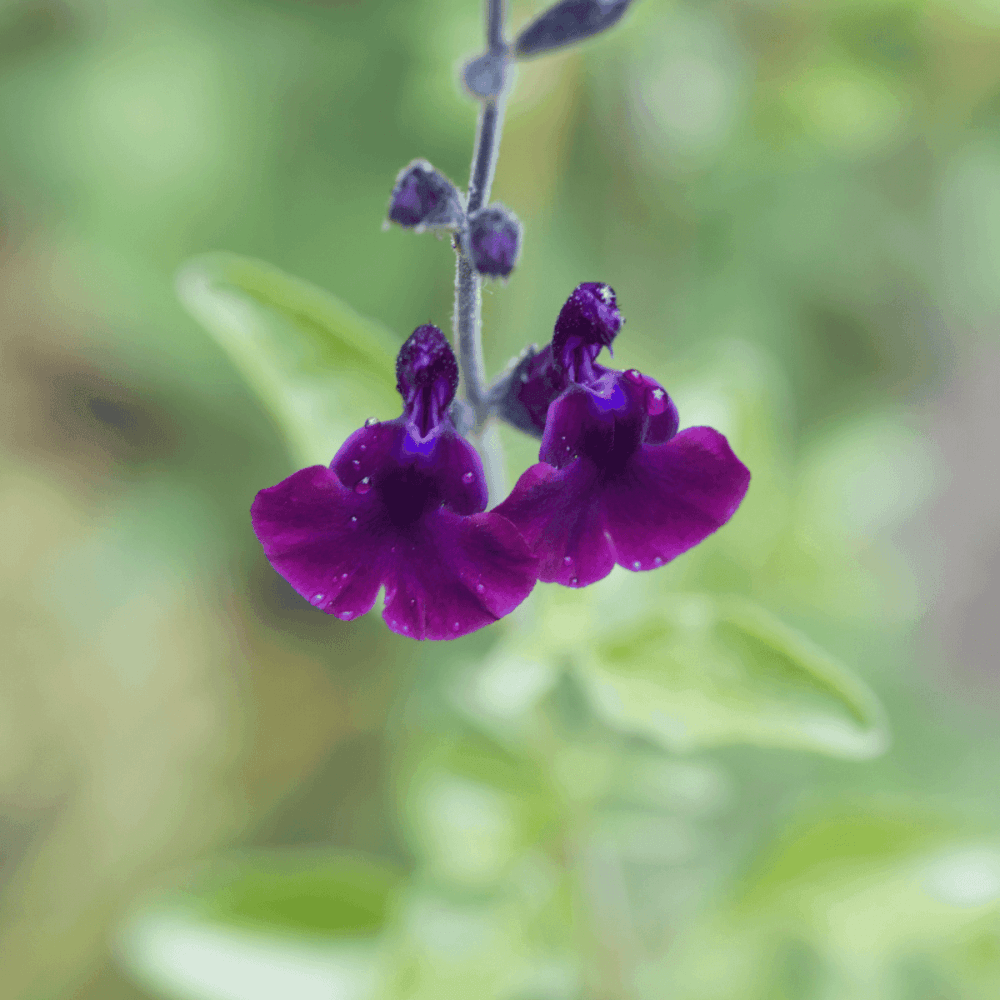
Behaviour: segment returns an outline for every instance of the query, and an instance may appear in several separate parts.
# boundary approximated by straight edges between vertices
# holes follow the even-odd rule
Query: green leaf
[[[597,710],[610,722],[677,750],[733,743],[812,750],[846,758],[865,759],[883,752],[889,742],[880,704],[867,686],[844,666],[760,608],[739,599],[685,596],[610,636],[598,636],[589,643],[578,668]]]
[[[385,420],[398,415],[399,403],[394,391],[394,367],[398,341],[374,321],[364,318],[331,294],[260,261],[223,252],[195,257],[180,270],[177,280],[178,295],[187,309],[219,343],[283,432],[293,461],[298,465],[327,464],[346,436],[372,415]]]
[[[376,994],[385,969],[386,947],[381,933],[395,914],[402,885],[400,875],[385,866],[354,856],[296,852],[250,854],[214,862],[177,891],[134,914],[121,931],[119,951],[129,972],[159,995],[197,1000],[267,1000],[279,996],[293,996],[300,1000],[324,1000],[333,995],[363,1000]]]

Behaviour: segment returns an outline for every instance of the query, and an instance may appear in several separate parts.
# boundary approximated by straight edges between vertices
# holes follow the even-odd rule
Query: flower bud
[[[488,52],[468,62],[463,68],[463,82],[472,94],[482,99],[500,96],[506,82],[507,52],[496,53]]]
[[[462,199],[454,184],[425,160],[417,159],[412,162],[399,173],[393,190],[388,213],[389,220],[407,228],[414,228],[418,231],[428,228],[440,227],[457,229],[461,227],[464,216]]]
[[[521,58],[539,55],[556,48],[576,42],[598,33],[614,25],[624,14],[632,0],[564,0],[545,12],[520,33],[515,44],[516,55]]]
[[[508,277],[518,258],[521,242],[521,224],[515,215],[503,205],[494,203],[473,214],[469,219],[469,234],[470,252],[475,268],[479,273],[492,277]]]

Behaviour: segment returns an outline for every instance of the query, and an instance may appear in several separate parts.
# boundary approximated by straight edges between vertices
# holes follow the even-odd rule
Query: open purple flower
[[[402,346],[397,361],[397,387],[404,400],[403,414],[393,421],[369,422],[346,440],[329,467],[312,466],[257,494],[251,509],[253,527],[272,565],[310,603],[347,621],[371,610],[380,587],[385,587],[384,619],[393,631],[419,639],[450,639],[472,632],[510,613],[530,593],[535,582],[537,562],[514,526],[500,513],[483,513],[488,495],[481,462],[474,448],[457,433],[448,412],[459,380],[455,356],[440,330],[430,325],[419,327]]]
[[[678,434],[678,413],[671,399],[657,382],[635,370],[621,372],[604,368],[594,362],[602,346],[610,346],[607,323],[558,326],[551,346],[552,360],[567,373],[567,386],[548,407],[539,461],[521,476],[510,496],[495,509],[515,523],[539,558],[539,580],[582,588],[608,575],[615,564],[637,571],[657,568],[691,548],[729,520],[747,491],[750,475],[721,434],[710,427],[692,427]]]

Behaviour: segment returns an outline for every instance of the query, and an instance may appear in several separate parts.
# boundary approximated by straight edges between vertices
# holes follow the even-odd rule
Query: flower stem
[[[457,241],[454,321],[459,364],[465,388],[465,395],[474,412],[476,429],[482,429],[489,414],[489,408],[482,343],[481,318],[481,278],[472,263],[468,245],[468,232],[466,228]],[[504,113],[503,95],[482,100],[481,104],[467,198],[467,210],[470,215],[488,202],[498,154]],[[487,46],[491,52],[498,54],[504,51],[503,22],[504,11],[502,0],[486,0],[485,13]]]

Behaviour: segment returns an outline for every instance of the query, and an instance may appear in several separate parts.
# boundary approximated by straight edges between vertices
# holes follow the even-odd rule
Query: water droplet
[[[654,559],[654,565],[659,566],[663,564],[663,561],[661,557],[657,556]]]
[[[571,556],[567,555],[568,556],[565,556],[563,561],[565,565],[571,565],[573,560]]]
[[[485,592],[485,585],[479,582],[476,587],[476,591],[481,594]]]
[[[452,627],[454,632],[455,631],[459,631],[460,627],[460,623],[456,621],[457,622],[454,622]]]
[[[359,459],[354,459],[356,460],[352,460],[352,465],[355,469],[359,469],[361,464]]]
[[[404,627],[404,632],[408,632],[409,630],[409,626],[408,624],[404,624],[403,629]]]
[[[366,451],[367,450],[367,446],[365,444],[361,444],[360,446],[360,450],[362,451]]]
[[[414,598],[410,600],[410,605],[413,606],[416,604],[416,599]]]
[[[365,420],[364,427],[371,427],[377,425],[379,422],[378,418],[370,417]]]
[[[529,379],[529,377],[526,373],[522,373],[520,376],[520,381],[523,383],[527,383]]]
[[[318,593],[313,596],[311,604],[317,605],[322,601],[324,597],[324,593]]]
[[[611,304],[613,298],[613,294],[609,285],[602,285],[597,292],[605,304]]]
[[[357,517],[355,516],[351,516],[351,521],[352,523],[356,523],[357,521]]]
[[[641,569],[641,561],[637,560],[633,562],[633,567],[636,571]]]
[[[345,621],[351,620],[351,614],[348,610],[344,612],[340,613],[338,617]]]
[[[560,438],[560,440],[565,442],[566,440],[566,435],[562,435]]]
[[[578,577],[573,576],[570,580],[570,586],[574,586],[573,587],[577,586],[579,582]]]
[[[396,549],[395,545],[394,547],[393,545],[390,550],[391,553],[395,553]]]
[[[471,484],[475,478],[473,472],[468,471],[462,475],[462,482],[466,484]]]
[[[363,495],[370,491],[372,486],[370,477],[365,476],[355,485],[355,492],[361,495]]]
[[[642,374],[637,369],[629,369],[624,374],[632,381],[637,384],[642,384],[643,378]]]
[[[341,579],[346,579],[348,578],[348,574],[349,573],[345,572],[343,573],[342,574]]]
[[[647,412],[651,415],[657,415],[663,413],[667,404],[666,399],[667,399],[665,391],[661,388],[654,388],[649,392],[647,400]]]

